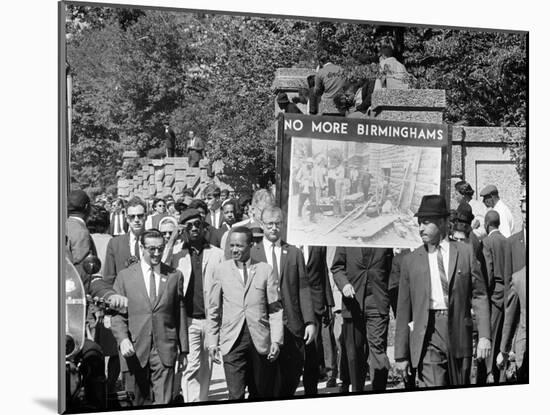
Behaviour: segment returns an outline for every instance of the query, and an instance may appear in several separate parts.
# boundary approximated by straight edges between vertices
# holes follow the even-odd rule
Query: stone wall
[[[120,178],[118,181],[118,196],[125,199],[137,196],[143,199],[150,199],[171,195],[176,199],[183,197],[183,190],[187,188],[192,189],[195,196],[199,195],[207,184],[213,181],[207,174],[208,160],[204,159],[200,160],[199,167],[189,167],[188,157],[173,157],[175,158],[153,159],[139,159],[141,167],[132,178]],[[134,152],[124,152],[124,164],[136,159],[138,155]]]

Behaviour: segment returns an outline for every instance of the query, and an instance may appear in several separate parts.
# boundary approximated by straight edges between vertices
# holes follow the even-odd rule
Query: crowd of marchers
[[[88,332],[96,347],[96,359],[89,358],[90,390],[104,384],[110,393],[122,388],[133,393],[134,405],[208,401],[213,364],[222,364],[230,400],[294,397],[301,380],[306,396],[317,395],[319,383],[337,393],[387,389],[389,376],[402,375],[404,388],[513,382],[528,382],[526,336],[526,198],[518,199],[523,215],[523,230],[511,235],[514,224],[509,208],[500,200],[497,187],[488,186],[480,192],[481,201],[476,200],[471,186],[462,180],[454,188],[458,209],[450,211],[444,196],[424,195],[416,213],[422,245],[411,251],[386,248],[338,247],[294,246],[281,239],[284,212],[276,206],[272,192],[260,188],[249,198],[233,199],[211,184],[198,196],[188,191],[183,200],[155,199],[151,205],[137,197],[117,200],[110,206],[92,204],[87,194],[79,189],[69,193],[66,229],[67,255],[81,273],[81,263],[90,253],[101,258],[102,296],[126,307],[123,312],[105,317]],[[387,353],[391,312],[395,318],[393,368]]]

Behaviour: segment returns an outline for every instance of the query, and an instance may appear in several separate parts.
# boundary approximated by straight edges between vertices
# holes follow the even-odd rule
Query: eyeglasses
[[[173,231],[164,231],[166,232],[161,232],[163,236],[171,236]]]
[[[143,220],[145,216],[144,214],[129,214],[127,215],[128,219],[132,220],[136,219]]]
[[[164,208],[167,206],[163,204],[157,204],[156,207],[159,208]]]
[[[198,220],[192,222],[188,222],[185,224],[185,228],[189,231],[193,228],[200,229],[202,225],[202,221]]]
[[[156,252],[158,252],[162,253],[164,250],[164,245],[162,246],[152,246],[144,247],[148,252],[152,254]]]
[[[269,228],[275,228],[273,227],[280,228],[282,223],[283,222],[267,222],[269,223],[264,223],[265,226]]]

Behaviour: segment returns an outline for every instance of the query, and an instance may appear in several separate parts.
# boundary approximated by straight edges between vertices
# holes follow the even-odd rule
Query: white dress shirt
[[[503,236],[507,238],[511,236],[514,227],[514,223],[512,214],[509,208],[500,200],[494,205],[494,210],[498,212],[500,217],[500,224],[499,229]]]
[[[262,241],[263,243],[267,261],[269,265],[273,268],[272,253],[272,248],[274,243],[270,241],[264,236]],[[275,242],[275,253],[277,261],[277,267],[280,277],[281,269],[281,243],[280,239]]]
[[[428,252],[428,258],[429,264],[431,285],[430,302],[430,309],[437,310],[443,310],[447,309],[443,293],[437,257],[437,247],[432,253]],[[449,282],[449,249],[450,245],[448,239],[444,239],[440,243],[446,277]]]
[[[243,283],[244,285],[244,276],[243,263],[238,261],[235,261],[235,262],[241,278],[241,280]],[[245,263],[247,268],[247,273],[249,279],[250,277],[250,273],[251,259],[249,258]]]
[[[150,277],[151,265],[147,264],[143,258],[140,263],[143,275],[145,286],[147,291],[147,295],[150,296]],[[160,274],[160,265],[153,266],[153,270],[155,278],[155,282],[156,294],[158,297],[159,293],[159,287],[161,275]]]
[[[211,225],[216,228],[218,228],[220,221],[220,217],[222,213],[221,214],[221,209],[218,209],[210,213]]]

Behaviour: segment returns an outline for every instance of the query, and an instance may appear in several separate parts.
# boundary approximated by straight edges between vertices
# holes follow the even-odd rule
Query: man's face
[[[155,209],[155,210],[158,214],[162,214],[166,212],[166,204],[164,201],[160,201],[156,204]]]
[[[262,218],[262,227],[264,232],[264,236],[271,242],[275,242],[279,240],[281,231],[282,221],[282,215],[278,212],[271,212],[267,211],[269,212],[265,212]]]
[[[204,231],[203,222],[202,218],[195,217],[188,220],[184,222],[184,226],[189,237],[189,241],[195,241],[202,237]]]
[[[143,206],[139,205],[135,206],[128,207],[127,215],[126,219],[129,226],[131,232],[135,235],[139,235],[143,232],[144,228],[145,216],[145,210]]]
[[[483,197],[483,202],[487,208],[494,208],[495,203],[493,198],[491,195],[487,195]]]
[[[188,135],[191,140],[194,136],[194,132],[193,131],[189,131]]]
[[[213,193],[208,193],[206,196],[206,202],[209,210],[215,210],[220,207],[219,206],[221,202],[220,201],[220,195],[212,192]]]
[[[231,233],[229,245],[233,260],[241,262],[245,262],[249,259],[250,255],[250,251],[252,244],[247,242],[246,234],[242,233]]]
[[[220,201],[222,201],[222,202],[228,199],[229,195],[228,192],[221,192],[220,195]]]
[[[231,204],[227,204],[223,206],[223,212],[226,222],[231,226],[234,222],[235,224],[234,206]]]
[[[424,244],[437,245],[444,237],[443,229],[447,229],[444,225],[444,220],[440,218],[428,217],[419,218],[419,232],[422,240]]]
[[[177,227],[171,222],[165,222],[160,226],[159,231],[163,234],[164,242],[167,243],[172,235],[172,231],[173,233]]]
[[[161,261],[164,249],[164,239],[155,237],[145,238],[144,245],[143,257],[146,263],[152,266],[159,265]]]
[[[464,196],[461,194],[455,189],[454,194],[454,198],[459,205],[464,199]]]
[[[115,202],[113,206],[114,208],[114,212],[119,213],[122,209],[122,204],[118,202]]]

